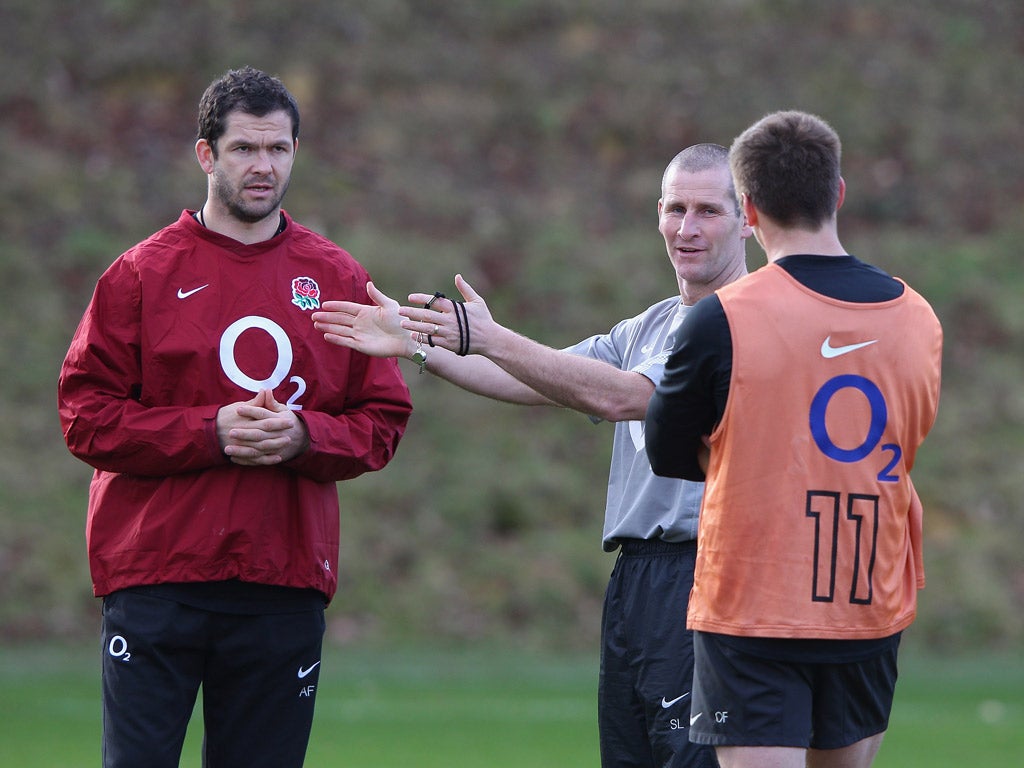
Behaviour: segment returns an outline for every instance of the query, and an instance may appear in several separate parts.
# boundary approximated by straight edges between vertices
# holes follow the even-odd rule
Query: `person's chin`
[[[273,215],[277,214],[279,202],[274,202],[273,204],[238,206],[234,210],[235,217],[246,224],[256,224],[266,220]]]

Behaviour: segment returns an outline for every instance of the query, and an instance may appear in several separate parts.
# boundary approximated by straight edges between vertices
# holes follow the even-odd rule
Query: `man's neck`
[[[728,284],[748,274],[745,260],[734,265],[729,272],[721,275],[715,280],[709,283],[693,283],[685,281],[680,281],[680,297],[683,305],[692,306],[702,299]]]
[[[843,256],[848,254],[840,242],[835,228],[827,225],[815,231],[769,226],[761,227],[757,233],[759,242],[764,250],[768,262],[772,263],[786,256],[800,254],[808,254],[828,256]]]
[[[279,232],[282,220],[280,208],[276,209],[261,220],[252,223],[244,222],[221,211],[207,201],[198,213],[199,222],[211,230],[247,245],[263,242],[272,238]]]

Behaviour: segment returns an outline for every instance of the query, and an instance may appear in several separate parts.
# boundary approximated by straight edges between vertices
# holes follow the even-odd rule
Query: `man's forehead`
[[[678,169],[667,177],[663,194],[664,199],[697,199],[723,201],[732,201],[734,197],[730,173],[727,167],[695,171],[689,171]]]
[[[261,116],[254,115],[240,110],[235,110],[228,113],[225,117],[225,133],[245,134],[250,132],[265,133],[286,133],[290,136],[292,128],[292,122],[290,114],[283,110],[273,111]]]
[[[663,200],[697,200],[721,202],[734,202],[734,197],[731,187],[726,184],[695,183],[691,184],[681,183],[668,183],[665,188],[663,195]]]

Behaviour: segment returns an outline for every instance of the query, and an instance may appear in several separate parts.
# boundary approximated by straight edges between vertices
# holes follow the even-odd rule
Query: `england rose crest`
[[[292,303],[304,310],[316,309],[320,307],[320,291],[317,282],[308,276],[294,278],[291,283],[292,295]]]

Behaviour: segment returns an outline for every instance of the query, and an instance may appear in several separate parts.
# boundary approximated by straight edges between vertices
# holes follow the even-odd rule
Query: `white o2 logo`
[[[120,635],[114,635],[111,639],[108,645],[108,652],[110,656],[123,662],[128,662],[131,658],[131,653],[128,648],[128,644],[125,638]]]
[[[272,390],[279,386],[286,378],[293,362],[293,350],[290,340],[282,327],[268,318],[257,316],[246,316],[232,323],[222,334],[219,350],[220,361],[223,371],[230,381],[242,388],[255,394],[264,389]],[[245,373],[238,364],[235,355],[235,346],[240,336],[249,329],[257,329],[266,332],[274,342],[277,350],[277,360],[274,369],[267,379],[258,380]],[[291,410],[301,410],[302,406],[295,401],[306,392],[306,383],[300,376],[292,376],[289,381],[296,385],[296,389],[286,403]]]

